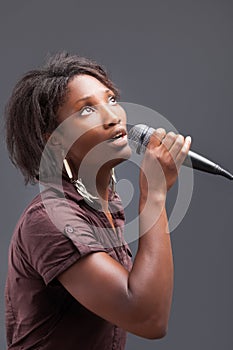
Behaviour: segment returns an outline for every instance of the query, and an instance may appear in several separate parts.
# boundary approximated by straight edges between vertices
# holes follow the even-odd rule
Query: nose
[[[107,106],[102,106],[102,110],[101,112],[103,123],[103,127],[106,129],[117,124],[120,124],[121,122],[121,117],[114,112]]]

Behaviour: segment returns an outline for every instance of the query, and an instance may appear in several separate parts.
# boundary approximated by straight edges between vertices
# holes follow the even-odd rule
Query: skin
[[[151,339],[160,338],[166,334],[167,330],[172,298],[173,284],[173,259],[165,205],[167,190],[173,185],[177,178],[179,168],[186,156],[190,147],[190,138],[172,133],[166,134],[165,129],[157,129],[151,138],[141,166],[139,182],[140,191],[139,208],[139,243],[132,269],[129,273],[122,265],[103,252],[97,252],[80,259],[58,277],[61,283],[77,301],[96,314],[114,324],[136,335]],[[107,199],[111,168],[129,157],[131,153],[128,143],[122,147],[113,147],[106,142],[119,125],[126,126],[126,116],[124,112],[111,96],[115,95],[93,77],[86,75],[82,75],[74,78],[69,84],[69,93],[64,105],[58,110],[58,119],[61,124],[72,115],[69,128],[65,130],[66,137],[69,133],[81,131],[86,133],[75,141],[67,155],[73,174],[77,176],[83,159],[91,149],[101,142],[105,151],[111,155],[111,159],[100,155],[98,161],[101,165],[97,173],[97,189],[101,197],[102,208],[111,222],[111,215],[108,211]],[[96,156],[89,156],[86,167],[89,175],[97,166]],[[86,180],[91,189],[93,186],[93,178],[87,176]],[[66,138],[62,137],[58,142],[66,148]],[[76,101],[86,97],[90,97],[77,103]],[[87,108],[98,105],[97,109]],[[80,116],[79,110],[86,111]]]
[[[128,144],[121,147],[113,147],[109,140],[114,132],[120,128],[126,129],[126,115],[124,110],[117,102],[114,93],[110,90],[94,77],[87,75],[78,75],[68,84],[69,92],[67,99],[63,106],[58,110],[58,122],[63,123],[62,132],[63,137],[59,140],[62,148],[68,151],[66,158],[71,168],[74,178],[80,177],[85,180],[85,185],[92,194],[96,195],[102,199],[102,206],[108,197],[108,186],[110,179],[112,168],[124,160],[129,158],[131,154],[131,150]],[[75,140],[70,148],[69,146],[69,140]],[[107,211],[107,201],[104,208]]]

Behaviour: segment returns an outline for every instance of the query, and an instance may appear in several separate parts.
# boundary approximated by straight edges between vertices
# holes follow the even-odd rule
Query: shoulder
[[[51,235],[55,238],[59,239],[61,235],[65,238],[64,231],[66,225],[73,225],[74,221],[76,222],[80,220],[88,222],[88,218],[83,211],[80,205],[79,198],[75,202],[75,198],[66,197],[64,192],[63,194],[55,189],[50,187],[43,190],[35,197],[25,209],[21,215],[16,225],[13,233],[12,242],[23,247],[28,244],[35,243],[43,236],[43,239],[48,239]]]

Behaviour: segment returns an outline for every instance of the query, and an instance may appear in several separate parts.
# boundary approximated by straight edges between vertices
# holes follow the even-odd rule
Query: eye
[[[108,99],[109,103],[112,105],[118,104],[117,103],[117,101],[115,96],[110,96]]]
[[[91,114],[93,111],[94,113],[94,108],[93,108],[89,106],[86,106],[82,108],[79,113],[82,117],[83,116]]]

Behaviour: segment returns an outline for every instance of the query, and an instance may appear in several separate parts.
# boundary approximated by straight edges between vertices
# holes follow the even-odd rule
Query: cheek
[[[95,131],[95,127],[92,126],[94,125],[87,122],[88,121],[83,122],[79,120],[76,120],[71,118],[68,122],[68,119],[62,130],[63,138],[63,144],[66,151],[69,151],[69,149],[74,148],[80,147],[80,149],[85,149],[89,146],[88,145],[93,143],[93,142],[96,138]]]
[[[79,134],[74,141],[70,147],[69,152],[70,153],[71,153],[80,159],[81,158],[82,158],[88,153],[95,148],[96,145],[103,141],[100,135],[93,131],[94,130],[91,130],[84,132]]]

